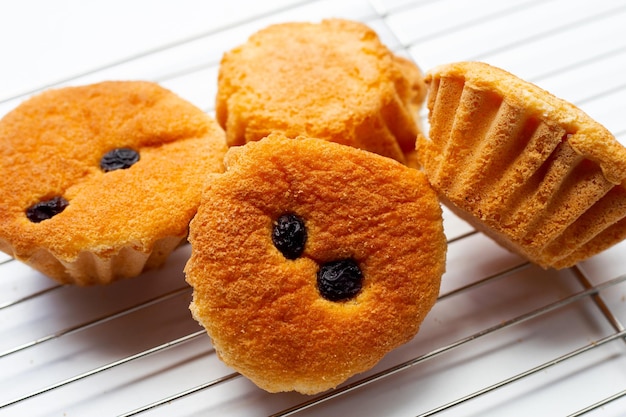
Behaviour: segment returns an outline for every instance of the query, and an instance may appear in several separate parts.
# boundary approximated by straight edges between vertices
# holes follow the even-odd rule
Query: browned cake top
[[[381,43],[375,32],[364,24],[340,19],[328,19],[318,24],[299,22],[272,25],[252,35],[246,43],[226,53],[221,62],[218,93],[216,103],[216,117],[226,131],[229,144],[236,145],[260,139],[273,131],[292,137],[303,135],[320,138],[362,148],[397,159],[403,159],[403,153],[413,151],[417,132],[417,110],[425,98],[425,88],[421,72],[412,62],[395,55]]]
[[[99,84],[51,90],[28,100],[4,117],[0,123],[0,173],[0,248],[19,258],[27,258],[40,248],[63,260],[73,261],[82,251],[90,251],[104,257],[126,246],[149,252],[155,240],[169,236],[185,236],[188,224],[199,203],[203,174],[223,171],[222,159],[226,149],[223,130],[199,109],[156,84],[145,82],[104,82]],[[43,221],[29,220],[29,210],[45,217],[55,210],[59,211],[59,201],[65,210]],[[104,157],[110,166],[106,168],[101,166]],[[123,169],[118,169],[120,161],[128,163]],[[41,202],[45,207],[34,207]]]
[[[295,390],[306,393],[318,392],[335,386],[350,376],[374,365],[387,352],[412,338],[437,297],[445,259],[446,245],[439,202],[422,173],[375,154],[317,139],[291,139],[273,135],[268,138],[229,150],[226,173],[210,177],[198,214],[190,225],[192,256],[186,268],[187,280],[194,288],[194,300],[191,307],[195,317],[206,327],[221,358],[267,391]],[[318,287],[318,274],[336,261],[348,269],[356,265],[362,274],[362,287],[339,301]],[[296,216],[306,231],[304,247],[284,248],[272,238],[284,213]]]

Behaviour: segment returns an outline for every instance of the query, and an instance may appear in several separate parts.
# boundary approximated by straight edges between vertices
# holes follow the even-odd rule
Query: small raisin
[[[342,259],[322,264],[317,274],[317,283],[320,294],[326,299],[330,301],[344,301],[354,297],[358,294],[362,287],[363,274],[357,263],[352,259]]]
[[[272,240],[276,248],[282,253],[285,258],[292,260],[301,256],[307,239],[307,231],[303,220],[299,216],[289,213],[280,216],[274,223],[272,234]]]
[[[121,169],[127,169],[139,161],[139,153],[132,149],[128,148],[117,148],[108,152],[101,158],[100,165],[101,169],[105,172]]]
[[[60,213],[70,204],[64,197],[57,196],[47,200],[41,201],[29,207],[26,211],[27,218],[34,223],[38,223],[44,220],[47,220]]]

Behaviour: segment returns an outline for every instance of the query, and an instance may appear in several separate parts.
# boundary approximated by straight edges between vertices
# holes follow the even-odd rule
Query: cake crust
[[[425,87],[421,71],[409,60],[394,54],[382,44],[374,31],[362,23],[339,19],[328,19],[317,23],[294,22],[272,25],[252,35],[246,43],[224,54],[220,66],[216,104],[216,118],[226,132],[229,145],[240,145],[263,138],[272,132],[278,132],[292,138],[299,135],[318,138],[364,149],[405,162],[414,151],[418,129],[418,111],[425,97]]]
[[[626,238],[624,188],[626,184],[626,150],[609,131],[577,107],[506,71],[480,62],[459,62],[436,67],[425,74],[429,90],[428,104],[430,125],[429,139],[421,135],[418,139],[418,159],[444,203],[460,216],[507,248],[544,267],[565,268],[589,257]]]
[[[224,133],[217,123],[193,105],[154,83],[134,81],[110,81],[91,85],[47,91],[26,101],[4,117],[0,123],[0,188],[3,195],[0,205],[0,249],[60,282],[81,284],[106,283],[119,278],[135,276],[145,269],[159,266],[171,251],[185,240],[189,223],[199,203],[202,186],[200,179],[205,172],[219,172],[223,170],[222,160],[226,150]],[[122,147],[134,149],[140,156],[139,161],[127,169],[104,172],[99,165],[105,152]],[[64,211],[36,224],[27,218],[26,211],[32,204],[60,195],[70,203]]]
[[[503,98],[513,107],[523,108],[528,117],[535,117],[565,129],[565,137],[576,153],[592,161],[600,166],[606,178],[614,184],[622,184],[626,178],[626,150],[606,128],[576,106],[555,96],[547,91],[504,70],[481,62],[459,62],[439,66],[428,71],[425,82],[430,83],[442,78],[463,79],[465,85],[479,91],[490,91]]]
[[[371,368],[388,352],[414,337],[422,321],[435,302],[444,268],[446,247],[439,203],[422,173],[378,155],[316,139],[289,139],[279,134],[228,151],[226,174],[213,176],[208,180],[202,203],[190,229],[191,257],[186,267],[187,280],[194,289],[191,312],[206,329],[220,358],[262,388],[271,392],[295,390],[309,395],[334,387],[353,375]],[[356,297],[340,302],[325,300],[316,284],[316,275],[322,263],[345,258],[355,259],[363,273],[363,287]],[[273,222],[285,212],[297,214],[304,219],[308,235],[303,254],[295,260],[286,259],[271,241]]]

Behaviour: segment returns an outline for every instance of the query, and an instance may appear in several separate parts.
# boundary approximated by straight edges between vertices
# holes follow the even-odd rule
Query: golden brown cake
[[[428,72],[426,79],[429,89],[428,103],[430,126],[429,138],[419,137],[418,142],[418,157],[431,183],[445,204],[463,218],[507,248],[546,268],[565,268],[589,257],[626,238],[626,149],[601,125],[575,106],[501,69],[478,62],[462,62],[440,66]]]
[[[62,283],[90,284],[111,282],[116,279],[136,276],[145,269],[157,267],[187,237],[188,225],[198,206],[206,173],[223,171],[223,159],[226,149],[224,133],[217,123],[196,107],[156,84],[132,81],[103,83],[48,91],[26,101],[4,117],[0,124],[0,249]]]
[[[246,43],[226,53],[221,61],[216,102],[216,117],[221,126],[225,128],[229,145],[240,145],[263,138],[272,132],[279,132],[289,137],[301,135],[323,139],[368,150],[406,163],[414,152],[418,126],[417,122],[418,112],[425,97],[425,87],[421,71],[409,60],[395,55],[382,44],[374,31],[362,23],[330,18],[319,23],[296,22],[272,25],[252,35]]]
[[[199,210],[190,227],[191,257],[186,267],[187,280],[194,289],[191,310],[194,316],[206,329],[220,358],[262,388],[271,392],[295,390],[309,395],[334,387],[353,375],[371,368],[388,352],[414,337],[422,321],[435,302],[445,261],[446,243],[443,232],[441,208],[423,173],[372,153],[322,140],[303,138],[291,139],[275,134],[263,140],[230,149],[226,159],[227,173],[209,177]]]

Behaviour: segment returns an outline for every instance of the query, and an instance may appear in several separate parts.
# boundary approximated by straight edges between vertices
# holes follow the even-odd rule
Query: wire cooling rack
[[[107,286],[86,288],[59,285],[10,258],[0,256],[0,416],[174,416],[197,415],[260,416],[264,415],[457,416],[626,416],[626,263],[626,244],[620,244],[575,267],[560,271],[541,269],[504,250],[448,212],[444,211],[449,248],[448,262],[439,299],[414,340],[388,354],[373,370],[354,377],[334,391],[311,397],[293,393],[267,394],[219,362],[204,331],[192,319],[188,309],[191,293],[182,271],[191,249],[186,245],[177,250],[162,269]],[[571,101],[608,127],[622,143],[626,138],[626,82],[623,75],[626,69],[626,5],[620,0],[512,0],[502,3],[484,0],[296,1],[291,0],[210,2],[182,0],[176,2],[111,0],[90,2],[41,0],[0,4],[0,116],[32,94],[50,87],[84,84],[109,79],[143,79],[157,81],[212,114],[218,64],[223,52],[243,42],[251,33],[274,22],[340,17],[363,21],[375,29],[389,47],[427,69],[441,63],[464,60],[482,60],[504,68]]]

